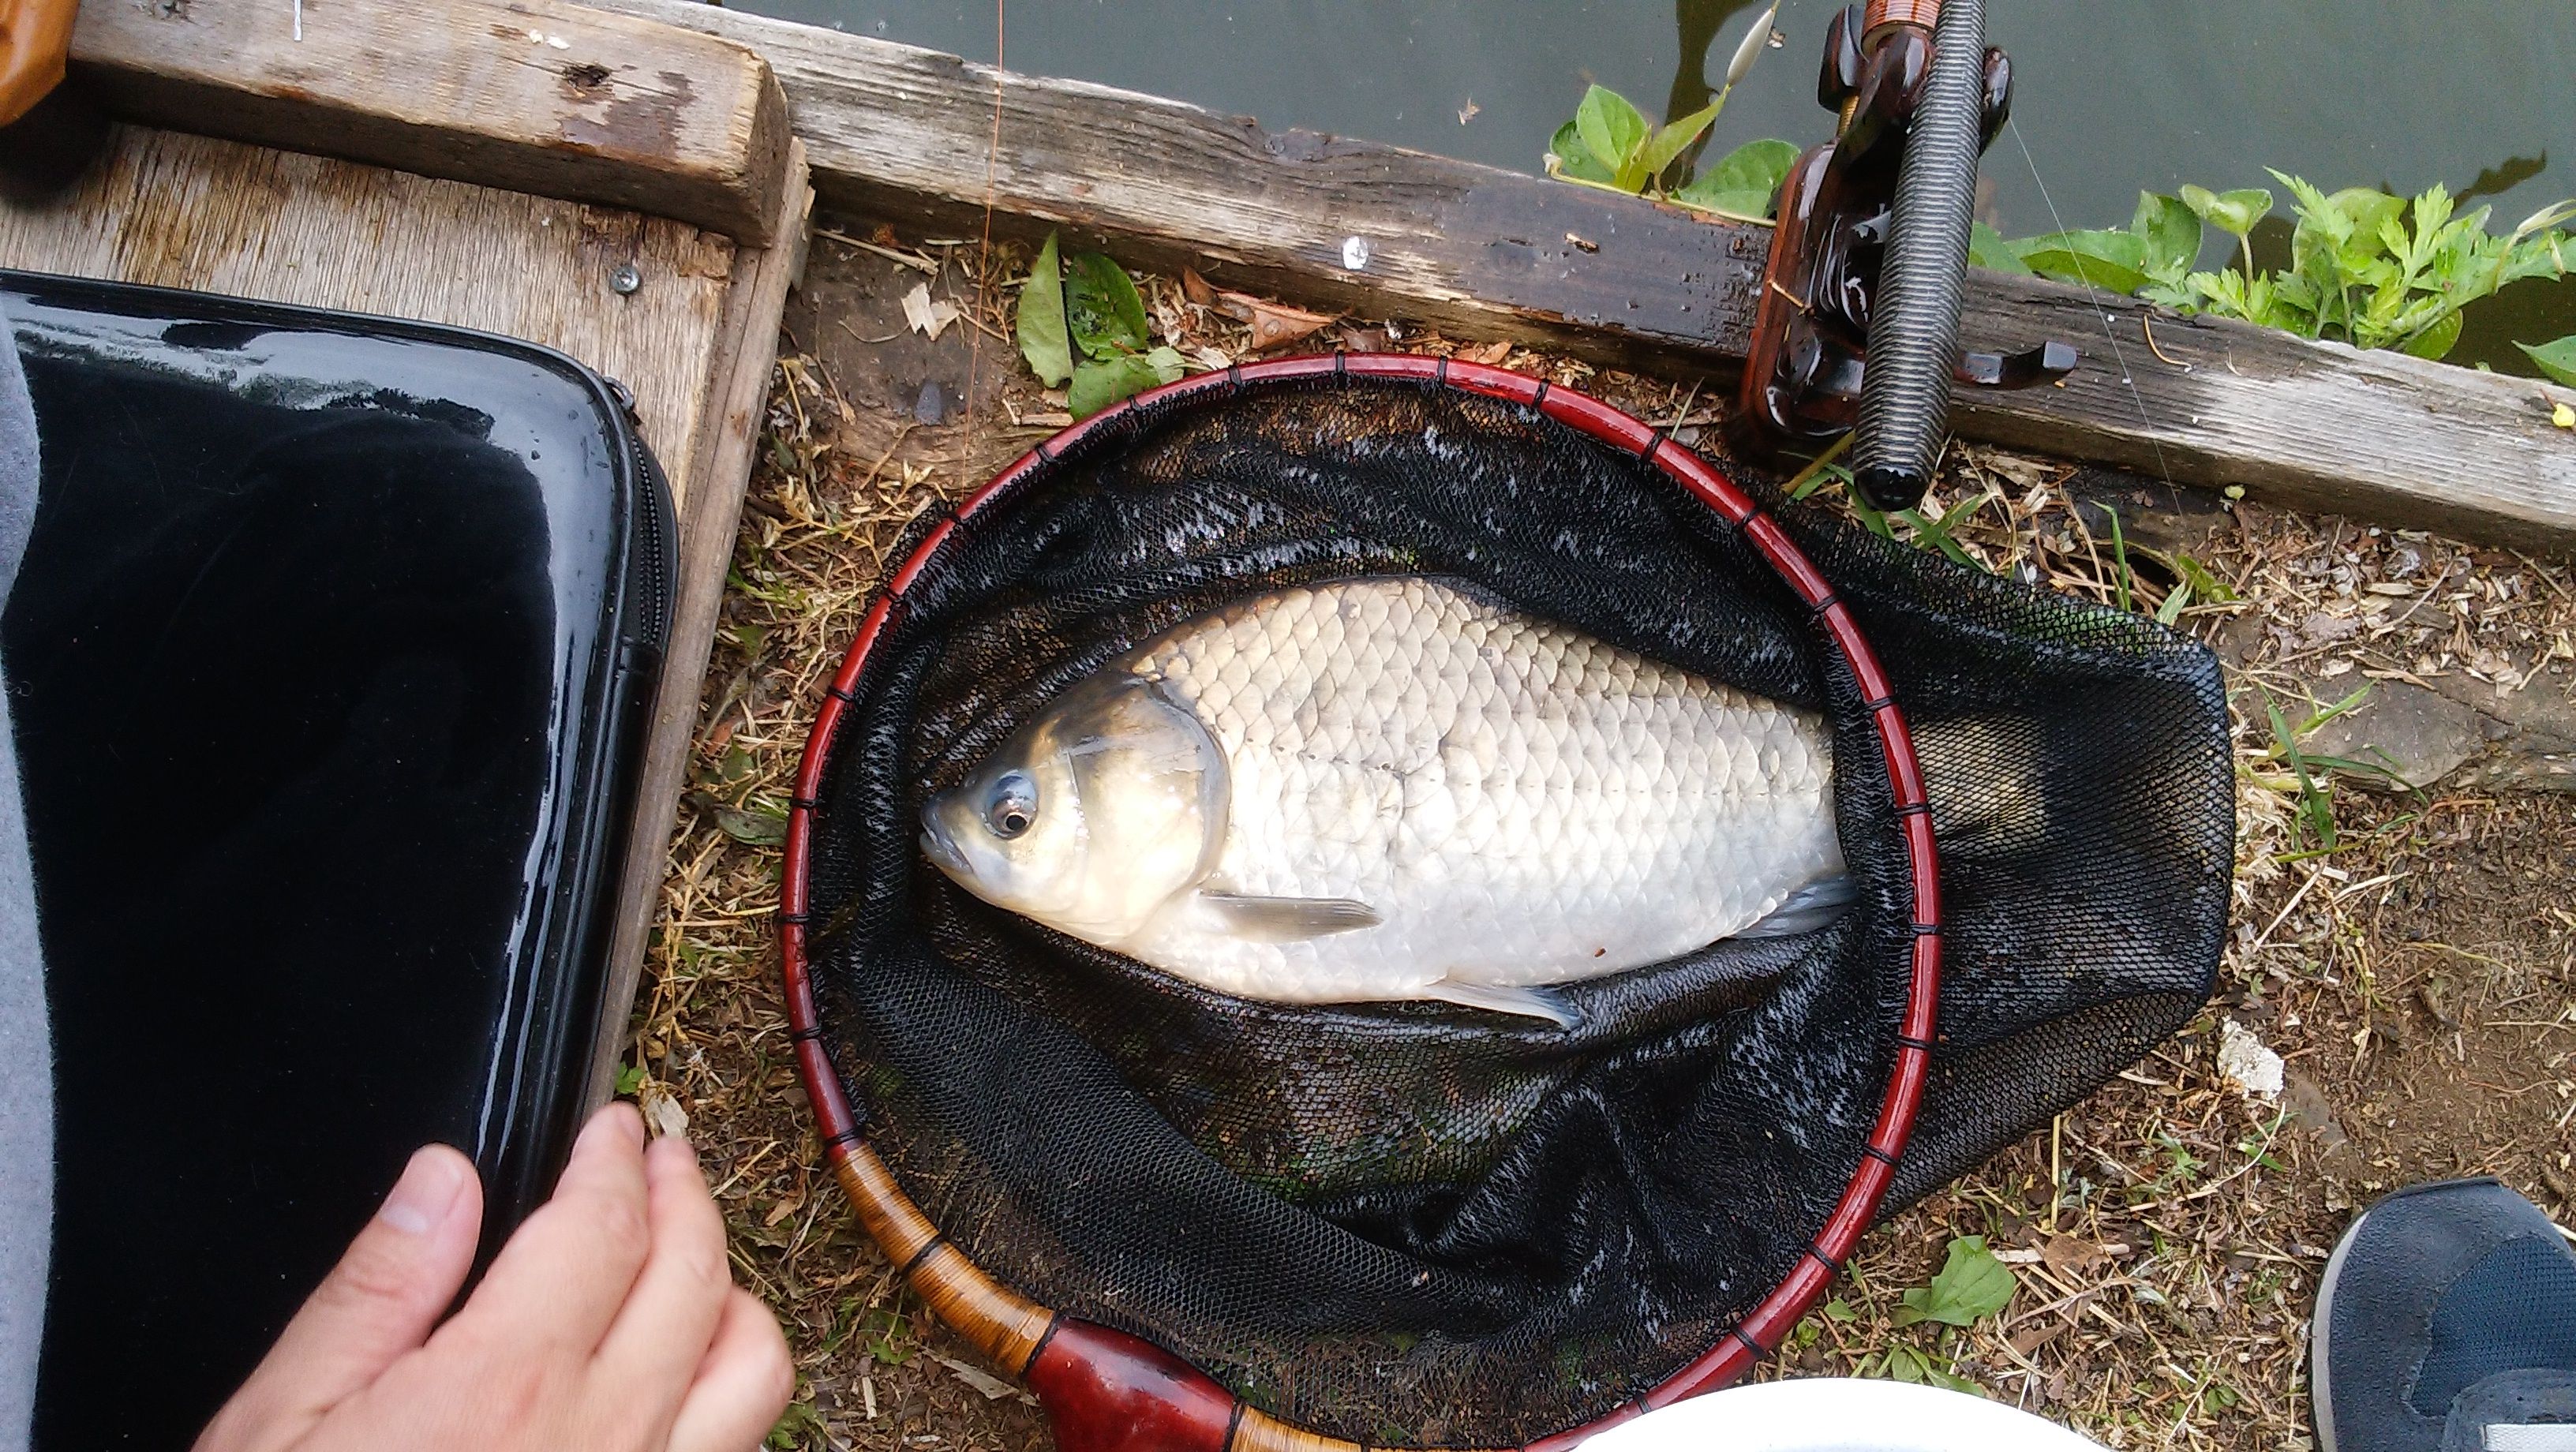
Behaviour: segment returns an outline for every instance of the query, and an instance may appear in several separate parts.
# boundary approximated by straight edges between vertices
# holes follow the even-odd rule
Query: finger
[[[577,1140],[552,1198],[525,1221],[503,1248],[468,1303],[440,1336],[518,1348],[537,1343],[573,1348],[586,1358],[597,1346],[624,1301],[650,1249],[641,1118],[631,1104],[613,1103],[594,1114]]]
[[[464,1281],[479,1237],[482,1203],[473,1163],[455,1149],[434,1144],[415,1153],[392,1192],[201,1439],[201,1449],[257,1449],[290,1444],[332,1407],[375,1381],[396,1359],[423,1344]]]
[[[719,1325],[674,1420],[667,1444],[668,1452],[749,1452],[760,1444],[783,1413],[795,1388],[794,1369],[776,1319],[764,1304],[744,1290],[729,1291]]]
[[[715,1334],[732,1290],[722,1219],[699,1171],[696,1156],[685,1140],[668,1136],[652,1144],[645,1153],[652,1241],[647,1260],[593,1363],[594,1384],[615,1388],[621,1402],[649,1433],[646,1444],[658,1446]]]

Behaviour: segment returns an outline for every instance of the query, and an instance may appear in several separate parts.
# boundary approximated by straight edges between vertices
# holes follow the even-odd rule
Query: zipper
[[[632,392],[615,378],[603,378],[624,416],[625,439],[636,480],[636,541],[628,572],[630,590],[641,590],[646,603],[640,644],[658,653],[666,648],[674,605],[673,594],[677,572],[676,529],[667,477],[643,440]]]

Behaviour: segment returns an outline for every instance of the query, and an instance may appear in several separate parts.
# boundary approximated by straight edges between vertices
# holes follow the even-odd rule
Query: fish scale
[[[1292,1002],[1459,996],[1444,988],[1537,988],[1657,962],[1756,926],[1804,888],[1843,870],[1830,807],[1831,747],[1815,715],[1734,690],[1427,578],[1389,576],[1280,591],[1179,626],[1123,663],[1201,720],[1228,760],[1229,796],[1223,842],[1203,889],[1246,897],[1361,902],[1380,919],[1369,927],[1282,942],[1225,932],[1202,916],[1170,912],[1118,948],[1149,963],[1227,993]]]

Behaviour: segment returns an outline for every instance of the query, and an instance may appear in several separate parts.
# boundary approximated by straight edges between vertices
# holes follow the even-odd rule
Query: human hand
[[[793,1390],[793,1370],[776,1320],[759,1301],[730,1283],[722,1223],[687,1142],[671,1137],[648,1145],[635,1108],[616,1103],[595,1114],[578,1139],[552,1199],[517,1229],[462,1309],[439,1325],[467,1274],[478,1239],[483,1205],[474,1168],[460,1152],[435,1144],[416,1153],[390,1196],[249,1378],[198,1439],[196,1452],[401,1452],[449,1449],[507,1452],[751,1452],[775,1423]]]

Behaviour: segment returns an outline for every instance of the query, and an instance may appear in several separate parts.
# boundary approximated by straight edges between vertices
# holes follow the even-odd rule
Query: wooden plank
[[[759,50],[783,82],[824,202],[900,221],[981,227],[989,163],[999,230],[1028,237],[1056,224],[1119,241],[1122,255],[1153,266],[1222,264],[1223,277],[1332,306],[1395,312],[1464,335],[1508,337],[1595,352],[1642,342],[1697,353],[1713,338],[1732,338],[1740,358],[1768,229],[1717,223],[1608,193],[1370,143],[1300,132],[1266,133],[1252,120],[1106,86],[1009,74],[931,51],[679,0],[594,0],[614,12],[705,29]]]
[[[1419,320],[1462,337],[1513,338],[1612,361],[1734,372],[1741,364],[1767,228],[1697,219],[1646,202],[1398,149],[1300,132],[1266,133],[1250,120],[1086,83],[1024,77],[916,48],[675,0],[593,0],[620,13],[698,27],[758,49],[781,77],[825,201],[901,221],[980,227],[989,194],[999,233],[1031,237],[1054,225],[1111,242],[1141,264],[1196,264],[1223,278],[1311,303]],[[2071,287],[1978,273],[1963,328],[1970,346],[2018,345],[2057,335],[2077,345],[2084,362],[2064,386],[2010,394],[1963,393],[1956,423],[1967,435],[2142,469],[2184,483],[2240,486],[2283,503],[2561,551],[2576,545],[2576,437],[2549,427],[2547,397],[2576,400],[2576,392],[2231,325],[2157,321],[2157,340],[2176,365],[2157,360],[2142,331],[2145,306],[2120,300],[2102,311]]]
[[[554,0],[309,0],[298,9],[268,0],[199,0],[171,6],[142,0],[90,0],[73,35],[73,61],[111,110],[135,120],[514,190],[667,216],[763,246],[781,210],[787,127],[783,96],[764,62],[742,45]]]
[[[779,242],[765,249],[742,250],[718,354],[707,374],[706,420],[691,471],[696,481],[682,525],[680,591],[648,741],[609,961],[607,1004],[587,1086],[587,1103],[594,1106],[612,1097],[632,1004],[636,1001],[649,932],[658,911],[678,805],[697,735],[702,688],[777,349],[778,327],[791,283],[801,275],[812,195],[801,143],[791,145],[785,198],[772,230]]]
[[[107,156],[71,194],[41,209],[0,204],[0,265],[454,324],[531,340],[564,351],[631,388],[647,444],[672,468],[673,489],[685,500],[699,480],[683,463],[699,458],[706,419],[705,374],[717,346],[735,271],[736,243],[684,223],[185,134],[120,127]],[[617,294],[610,280],[629,265],[641,281],[632,294]]]

